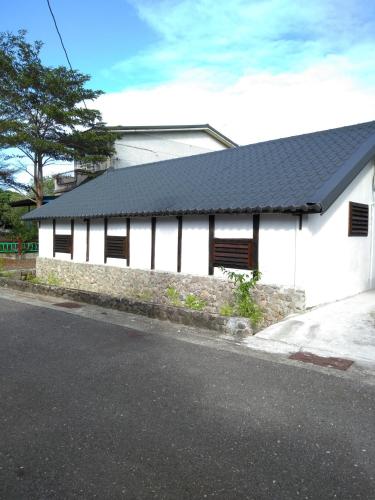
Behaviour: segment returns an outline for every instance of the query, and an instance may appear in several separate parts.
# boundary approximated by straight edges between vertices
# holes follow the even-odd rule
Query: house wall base
[[[202,276],[145,270],[79,263],[39,257],[36,264],[36,272],[38,277],[47,282],[51,277],[56,278],[61,286],[82,290],[102,293],[118,297],[144,301],[168,306],[173,305],[167,293],[168,288],[173,288],[178,292],[179,300],[183,301],[188,294],[193,294],[206,302],[204,311],[210,314],[219,314],[222,306],[233,303],[233,284],[225,279],[216,277]],[[305,295],[303,291],[275,286],[258,284],[253,294],[256,301],[264,311],[263,327],[276,322],[290,314],[304,310],[305,306]]]

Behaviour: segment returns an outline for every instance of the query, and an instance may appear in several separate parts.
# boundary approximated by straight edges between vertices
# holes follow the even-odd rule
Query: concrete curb
[[[100,293],[74,289],[70,289],[51,285],[37,284],[22,280],[0,277],[0,287],[7,288],[43,295],[62,297],[71,300],[118,310],[125,312],[178,323],[199,328],[203,328],[219,332],[233,336],[248,336],[254,333],[250,323],[246,318],[236,318],[217,315],[202,311],[198,311],[172,306],[117,297]]]

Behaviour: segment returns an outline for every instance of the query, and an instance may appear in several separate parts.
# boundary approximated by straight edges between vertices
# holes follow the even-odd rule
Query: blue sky
[[[375,102],[375,2],[360,0],[134,0],[50,0],[74,67],[92,76],[91,86],[109,93],[96,103],[107,122],[113,124],[209,122],[242,143],[372,119]],[[45,43],[42,55],[45,63],[53,65],[66,63],[45,0],[11,0],[3,3],[0,24],[1,31],[27,28],[30,39],[42,39]]]

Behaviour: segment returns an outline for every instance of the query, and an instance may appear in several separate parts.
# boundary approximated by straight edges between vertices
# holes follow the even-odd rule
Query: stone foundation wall
[[[197,276],[163,272],[114,267],[105,265],[96,265],[42,258],[37,258],[36,271],[37,277],[50,284],[58,284],[64,287],[102,293],[116,297],[171,306],[179,302],[183,303],[187,295],[192,294],[205,302],[204,311],[210,314],[219,314],[222,306],[233,303],[233,284],[225,279],[206,276]],[[264,319],[261,326],[266,326],[280,320],[289,314],[304,310],[305,304],[304,291],[289,289],[274,286],[258,284],[253,293],[254,298],[263,310]],[[167,292],[168,288],[175,290],[175,302],[171,301]]]

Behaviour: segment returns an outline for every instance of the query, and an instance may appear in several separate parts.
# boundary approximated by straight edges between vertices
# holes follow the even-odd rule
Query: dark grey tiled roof
[[[151,164],[108,171],[100,177],[65,194],[44,206],[27,214],[24,219],[91,217],[122,215],[128,216],[236,212],[263,212],[308,211],[317,212],[326,210],[375,154],[375,121],[367,123],[260,143],[206,154],[164,161]]]

